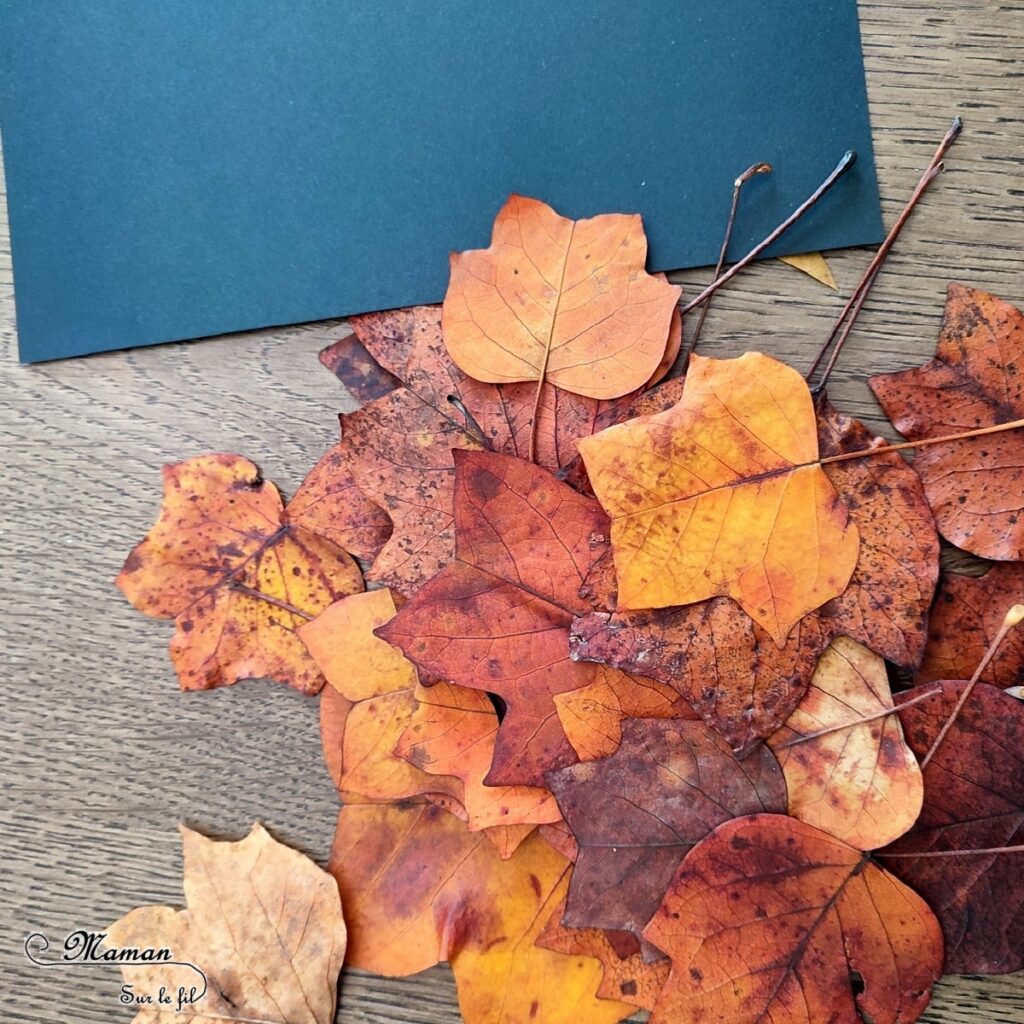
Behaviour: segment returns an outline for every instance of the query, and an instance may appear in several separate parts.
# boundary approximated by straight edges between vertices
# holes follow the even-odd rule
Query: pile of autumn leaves
[[[1024,855],[1006,852],[1024,833],[1024,705],[1004,689],[1022,681],[1024,644],[1011,632],[957,715],[953,708],[1024,586],[1024,434],[1011,430],[918,448],[912,467],[896,452],[841,459],[883,445],[860,424],[812,397],[798,372],[757,352],[724,361],[693,357],[686,378],[665,379],[679,352],[678,289],[644,271],[646,245],[638,217],[608,216],[572,223],[534,200],[513,197],[498,217],[490,249],[454,255],[446,304],[365,316],[322,357],[364,405],[342,419],[342,435],[287,505],[248,460],[213,454],[168,467],[160,521],[129,557],[118,583],[139,610],[177,620],[170,651],[183,689],[202,689],[267,675],[321,698],[323,751],[343,801],[331,860],[348,928],[347,963],[393,977],[450,962],[469,1024],[613,1022],[645,1007],[657,1022],[796,1022],[916,1020],[942,972],[1006,972],[1024,967]],[[870,382],[898,431],[915,442],[1024,418],[1024,319],[991,295],[951,285],[936,361]],[[953,544],[1000,563],[980,578],[939,578],[937,530]],[[914,675],[915,687],[892,697],[886,661]],[[240,985],[231,1004],[259,1010]]]

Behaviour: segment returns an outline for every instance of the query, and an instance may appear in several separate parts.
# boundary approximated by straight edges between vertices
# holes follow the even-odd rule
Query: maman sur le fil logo
[[[32,963],[46,969],[101,967],[116,969],[140,968],[121,984],[118,1001],[123,1005],[141,1008],[152,1007],[166,1011],[183,1012],[200,1002],[206,995],[208,986],[207,977],[200,967],[187,960],[176,959],[172,950],[165,947],[153,948],[119,947],[108,943],[106,933],[83,930],[68,933],[57,947],[43,933],[35,932],[26,937],[24,946],[25,954]]]

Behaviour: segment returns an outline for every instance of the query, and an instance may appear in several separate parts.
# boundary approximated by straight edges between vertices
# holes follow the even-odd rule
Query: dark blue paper
[[[6,0],[0,7],[0,110],[9,197],[21,357],[31,361],[439,300],[446,288],[449,250],[487,245],[492,217],[512,190],[542,198],[573,218],[609,211],[640,211],[648,231],[652,270],[713,263],[719,248],[733,177],[756,160],[773,162],[775,173],[748,186],[733,252],[745,251],[806,196],[850,147],[860,154],[856,168],[776,251],[794,252],[878,241],[882,234],[854,0],[344,0]]]

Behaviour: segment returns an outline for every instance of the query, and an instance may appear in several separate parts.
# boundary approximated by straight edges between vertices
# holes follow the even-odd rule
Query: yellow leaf
[[[838,290],[836,282],[830,268],[823,255],[819,252],[813,252],[802,254],[779,257],[780,261],[801,271],[833,290]]]

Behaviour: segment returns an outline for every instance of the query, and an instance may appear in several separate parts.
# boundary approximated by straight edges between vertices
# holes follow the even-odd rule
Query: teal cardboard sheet
[[[9,201],[20,356],[29,362],[440,300],[446,288],[449,250],[487,245],[492,218],[510,191],[537,196],[574,218],[610,211],[640,211],[649,236],[652,270],[711,264],[718,254],[733,178],[751,163],[767,159],[776,171],[748,186],[732,251],[738,254],[769,231],[819,183],[848,148],[858,152],[857,166],[776,251],[793,252],[875,242],[882,236],[855,0],[195,0],[5,0],[0,6],[0,117]]]

